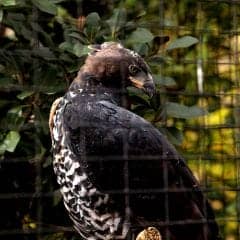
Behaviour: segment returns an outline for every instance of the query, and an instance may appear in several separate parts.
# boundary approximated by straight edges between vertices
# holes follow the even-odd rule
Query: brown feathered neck
[[[69,91],[73,91],[85,97],[88,95],[91,96],[95,96],[95,98],[90,97],[93,100],[107,100],[125,108],[130,108],[130,105],[128,99],[127,92],[126,88],[119,87],[113,86],[109,86],[103,85],[103,83],[97,79],[95,75],[91,73],[84,71],[81,69],[78,73],[77,77],[74,80],[71,85],[69,89]]]

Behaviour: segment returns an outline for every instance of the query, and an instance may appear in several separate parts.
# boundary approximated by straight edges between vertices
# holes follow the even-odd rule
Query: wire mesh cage
[[[240,121],[239,30],[240,1],[232,0],[193,1],[189,0],[179,1],[174,0],[166,1],[86,1],[82,0],[60,1],[6,1],[0,2],[0,79],[0,106],[2,113],[0,133],[0,206],[1,210],[0,225],[0,239],[82,239],[75,232],[64,208],[52,168],[51,141],[48,128],[48,117],[51,104],[58,97],[63,95],[85,59],[86,50],[85,46],[91,43],[113,40],[122,42],[142,55],[148,63],[154,74],[159,93],[159,102],[136,98],[136,94],[132,93],[134,104],[133,111],[150,121],[173,143],[184,158],[198,180],[215,213],[223,239],[230,240],[240,239],[239,158]],[[169,36],[169,43],[157,44],[160,36]],[[182,41],[187,36],[198,40],[197,44],[190,44],[193,39]],[[148,105],[143,108],[141,102],[147,101]],[[181,40],[174,43],[177,38]]]

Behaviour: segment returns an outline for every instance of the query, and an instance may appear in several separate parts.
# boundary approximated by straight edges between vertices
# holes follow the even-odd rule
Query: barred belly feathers
[[[53,155],[53,165],[65,206],[75,228],[82,238],[90,240],[107,239],[136,239],[151,240],[155,239],[186,240],[213,240],[218,239],[218,227],[214,219],[214,215],[210,205],[200,189],[199,184],[186,164],[184,160],[167,140],[153,125],[129,110],[126,87],[131,86],[139,88],[151,97],[154,93],[155,88],[150,69],[141,57],[136,53],[125,48],[119,43],[109,42],[92,46],[92,50],[65,95],[54,102],[51,109],[49,123],[52,141]]]

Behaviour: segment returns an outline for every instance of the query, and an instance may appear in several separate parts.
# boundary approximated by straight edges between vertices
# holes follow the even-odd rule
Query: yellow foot
[[[136,239],[137,240],[162,240],[161,235],[157,228],[153,227],[149,227],[145,229],[139,233]]]

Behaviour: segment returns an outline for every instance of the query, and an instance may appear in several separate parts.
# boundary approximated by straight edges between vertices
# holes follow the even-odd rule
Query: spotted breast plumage
[[[150,69],[141,57],[136,53],[125,48],[119,43],[109,42],[92,46],[92,50],[66,94],[54,102],[51,110],[49,122],[54,156],[53,165],[64,201],[65,206],[76,229],[83,239],[95,240],[102,239],[135,239],[143,229],[154,229],[153,235],[158,238],[176,240],[185,239],[208,240],[218,239],[218,229],[211,207],[201,191],[198,183],[180,155],[161,133],[150,123],[127,109],[129,106],[126,88],[131,85],[141,89],[150,96],[154,95],[155,88]],[[155,232],[155,228],[161,235]]]

